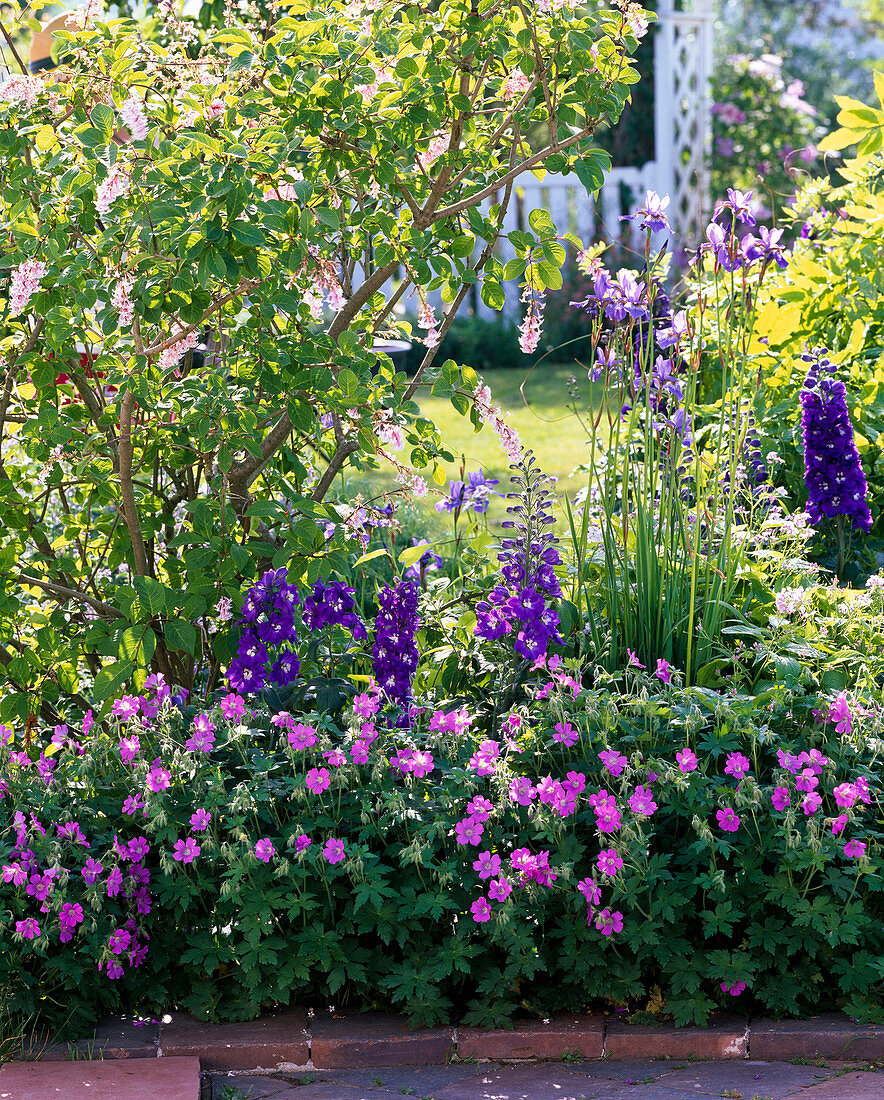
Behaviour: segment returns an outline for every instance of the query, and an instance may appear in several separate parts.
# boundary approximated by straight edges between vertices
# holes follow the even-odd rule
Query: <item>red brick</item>
[[[184,1014],[175,1014],[171,1022],[162,1026],[159,1045],[162,1056],[195,1056],[200,1058],[204,1070],[214,1070],[271,1068],[282,1062],[305,1066],[309,1057],[306,1013],[298,1008],[262,1017],[254,1021],[220,1024],[204,1023]]]
[[[611,1021],[607,1024],[605,1039],[605,1056],[617,1059],[630,1058],[642,1059],[666,1056],[679,1059],[689,1057],[712,1059],[743,1058],[747,1056],[747,1021],[741,1017],[722,1016],[712,1019],[708,1027],[688,1027],[678,1028],[666,1026],[632,1025],[618,1021]]]
[[[68,1043],[51,1044],[31,1036],[22,1053],[23,1060],[56,1061],[71,1061],[73,1056],[80,1060],[112,1060],[134,1058],[156,1058],[159,1024],[151,1023],[135,1028],[131,1018],[116,1018],[102,1021],[94,1028],[92,1036]]]
[[[0,1100],[125,1100],[200,1100],[200,1066],[197,1058],[165,1058],[148,1061],[96,1061],[7,1063],[0,1070]]]
[[[547,1020],[518,1020],[512,1029],[496,1029],[487,1031],[472,1027],[458,1028],[457,1048],[458,1058],[475,1058],[491,1060],[511,1060],[531,1058],[546,1059],[557,1059],[568,1053],[577,1052],[584,1058],[602,1058],[604,1025],[603,1018],[577,1015],[558,1015]]]
[[[381,1013],[370,1012],[361,1014],[332,1015],[328,1013],[318,1013],[311,1022],[311,1057],[316,1068],[341,1068],[406,1065],[424,1065],[444,1063],[454,1052],[453,1028],[411,1029],[403,1018]]]
[[[858,1059],[869,1060],[884,1058],[884,1027],[868,1024],[856,1024],[840,1014],[831,1013],[804,1020],[783,1020],[759,1019],[751,1024],[749,1042],[750,1053],[753,1058],[779,1060],[790,1060],[794,1058]]]

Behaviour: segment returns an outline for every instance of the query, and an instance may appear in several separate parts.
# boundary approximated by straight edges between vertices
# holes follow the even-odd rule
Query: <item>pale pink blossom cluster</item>
[[[624,16],[627,30],[640,40],[648,31],[648,23],[641,5],[630,0],[613,0]]]
[[[389,67],[385,65],[377,65],[372,67],[375,77],[373,82],[369,84],[356,85],[356,89],[362,96],[365,103],[369,102],[376,97],[380,85],[391,80],[392,73]]]
[[[131,277],[126,276],[119,279],[115,286],[112,296],[112,304],[119,314],[119,321],[121,326],[130,326],[134,319],[134,305],[130,297],[133,281]]]
[[[0,84],[0,101],[9,103],[18,102],[24,103],[28,107],[34,106],[38,95],[43,86],[43,82],[37,77],[14,74],[10,76]]]
[[[388,410],[383,410],[375,419],[374,425],[376,434],[379,441],[384,447],[388,447],[398,451],[404,449],[405,441],[402,427],[394,422],[392,412]]]
[[[324,301],[327,294],[329,307],[338,313],[346,303],[339,279],[337,266],[334,262],[323,257],[315,246],[310,245],[310,251],[313,262],[312,269],[308,262],[304,264],[287,284],[290,290],[298,281],[306,281],[310,284],[302,293],[302,301],[308,307],[311,317],[315,320],[321,320]]]
[[[197,334],[195,330],[190,332],[181,339],[163,350],[160,354],[158,364],[160,371],[167,371],[174,368],[177,377],[177,366],[183,356],[190,350],[196,346],[197,340]]]
[[[18,266],[13,272],[10,283],[9,294],[9,308],[10,314],[15,315],[23,312],[33,294],[38,289],[40,281],[46,274],[47,266],[44,262],[35,260],[27,260]]]
[[[806,598],[810,594],[807,590],[801,587],[784,588],[775,595],[775,605],[779,615],[790,615],[804,610]]]
[[[123,195],[128,194],[131,188],[131,177],[127,169],[120,165],[114,165],[106,178],[98,185],[96,195],[96,211],[102,215],[106,214],[114,200]]]
[[[508,101],[520,98],[528,91],[531,86],[531,79],[519,70],[517,70],[507,76],[501,88],[501,95],[504,100]]]
[[[438,322],[436,318],[434,309],[421,292],[420,297],[420,307],[418,321],[418,326],[428,330],[423,342],[428,348],[435,348],[439,343],[441,338],[438,329]]]
[[[207,107],[205,113],[206,118],[210,120],[214,119],[222,115],[226,110],[226,104],[220,99],[214,98]]]
[[[70,30],[79,29],[83,29],[91,24],[103,10],[103,5],[102,0],[88,0],[85,7],[70,12],[66,21],[66,29]]]
[[[395,481],[416,497],[422,499],[428,495],[428,485],[425,479],[419,475],[412,469],[404,465],[386,451],[379,447],[377,452],[379,456],[387,460],[396,469]]]
[[[560,11],[564,8],[577,8],[582,0],[537,0],[537,11],[541,14],[547,14]]]
[[[265,191],[264,198],[276,198],[282,201],[298,201],[298,195],[294,188],[294,182],[290,181],[284,181],[277,184]],[[290,171],[294,181],[303,181],[303,174],[297,169]]]
[[[514,462],[518,461],[522,455],[522,444],[517,431],[503,419],[500,408],[491,404],[491,394],[488,387],[479,385],[473,393],[473,401],[480,418],[484,424],[489,424],[496,433],[507,456]]]
[[[441,156],[447,151],[450,139],[448,134],[437,134],[431,141],[427,150],[419,154],[417,158],[418,163],[425,171]]]
[[[531,292],[529,287],[523,294],[522,299],[528,301],[525,317],[519,328],[519,346],[523,353],[530,354],[534,352],[538,346],[542,328],[543,317],[544,297]]]
[[[120,109],[120,117],[131,138],[135,140],[145,140],[148,132],[148,125],[143,102],[133,90],[126,101]]]

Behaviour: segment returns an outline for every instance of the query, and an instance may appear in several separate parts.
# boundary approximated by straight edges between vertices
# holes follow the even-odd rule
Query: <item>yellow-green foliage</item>
[[[786,464],[787,482],[797,497],[801,492],[800,412],[797,397],[806,369],[800,357],[806,347],[829,347],[834,360],[842,365],[857,442],[874,498],[884,481],[884,273],[884,76],[876,73],[876,89],[881,105],[873,109],[846,97],[839,97],[839,128],[824,140],[822,147],[830,152],[856,146],[857,153],[838,169],[842,182],[815,181],[798,194],[798,218],[806,218],[806,237],[797,242],[788,268],[765,281],[751,353],[759,368],[759,411],[768,440],[778,446]]]

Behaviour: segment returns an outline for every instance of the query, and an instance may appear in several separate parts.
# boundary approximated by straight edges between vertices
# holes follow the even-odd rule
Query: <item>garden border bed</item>
[[[634,1025],[603,1016],[560,1014],[543,1021],[519,1020],[513,1029],[484,1030],[458,1026],[410,1029],[405,1018],[381,1012],[309,1015],[304,1009],[291,1009],[252,1021],[222,1024],[203,1023],[183,1013],[137,1028],[131,1021],[117,1018],[98,1025],[92,1040],[41,1047],[33,1042],[28,1052],[29,1060],[56,1061],[97,1057],[105,1059],[199,1057],[203,1070],[257,1070],[287,1066],[319,1069],[442,1064],[455,1059],[507,1061],[560,1059],[574,1054],[586,1059],[738,1059],[751,1057],[767,1060],[820,1059],[884,1060],[884,1026],[860,1024],[834,1013],[803,1020],[777,1020],[721,1014],[706,1028]]]

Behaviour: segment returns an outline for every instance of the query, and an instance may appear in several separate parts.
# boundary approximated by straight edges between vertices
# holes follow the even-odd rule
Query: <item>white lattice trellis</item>
[[[694,0],[693,5],[677,7],[677,0],[658,0],[659,28],[655,45],[655,139],[656,161],[644,170],[658,181],[657,189],[671,195],[671,219],[681,238],[692,239],[698,234],[708,196],[707,156],[711,129],[711,106],[709,81],[712,71],[712,0]]]
[[[696,241],[702,226],[704,209],[709,200],[707,160],[711,127],[711,105],[709,82],[712,72],[712,0],[657,0],[658,26],[654,43],[655,159],[639,167],[614,167],[597,195],[589,195],[575,176],[548,175],[541,181],[528,172],[519,180],[505,218],[497,255],[504,262],[515,254],[505,235],[517,229],[527,229],[530,210],[546,207],[560,231],[570,231],[588,242],[601,236],[638,249],[643,247],[637,224],[620,222],[621,216],[633,210],[649,188],[670,196],[669,217],[678,240],[688,245]],[[467,304],[481,316],[491,319],[497,316],[474,291]],[[519,316],[518,290],[513,286],[506,286],[506,315]],[[445,308],[438,295],[430,295],[434,305]],[[411,312],[414,303],[406,301],[405,308]]]

